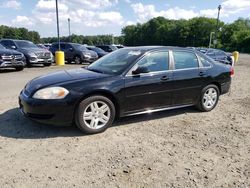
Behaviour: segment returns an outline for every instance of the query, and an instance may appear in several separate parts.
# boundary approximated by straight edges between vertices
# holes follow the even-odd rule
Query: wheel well
[[[119,103],[118,103],[116,98],[110,93],[106,91],[96,91],[92,92],[84,96],[79,100],[75,106],[74,115],[76,111],[81,101],[82,101],[87,98],[91,96],[98,95],[100,95],[106,97],[111,100],[115,107],[115,109],[116,113],[115,118],[118,118],[120,113],[120,107]]]
[[[81,60],[81,56],[79,54],[75,54],[73,58],[73,60],[77,57],[79,57]]]
[[[216,82],[211,82],[213,83],[209,83],[215,85],[219,88],[219,92],[221,93],[221,87],[220,83]]]

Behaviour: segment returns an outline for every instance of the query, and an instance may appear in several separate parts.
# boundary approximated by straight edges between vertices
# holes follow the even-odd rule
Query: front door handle
[[[199,74],[199,76],[205,76],[207,74],[205,72],[201,71]]]
[[[160,79],[163,81],[165,81],[169,80],[169,77],[168,76],[164,76]]]

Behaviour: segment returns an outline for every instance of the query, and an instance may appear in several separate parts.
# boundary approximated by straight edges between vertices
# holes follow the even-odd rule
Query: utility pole
[[[70,24],[70,18],[68,18],[68,23],[69,35],[69,42],[71,42],[71,37]]]
[[[217,21],[216,27],[215,38],[215,43],[214,41],[215,45],[215,49],[217,47],[218,39],[218,33],[219,27],[218,29],[219,23],[220,9],[221,11],[222,7],[220,4],[218,7]]]
[[[210,34],[209,47],[210,49],[211,47],[212,41],[214,32],[211,32]]]
[[[60,39],[59,26],[59,22],[58,9],[58,0],[56,0],[56,14],[57,24],[57,28],[58,42],[58,46],[59,52],[61,50],[60,43]]]

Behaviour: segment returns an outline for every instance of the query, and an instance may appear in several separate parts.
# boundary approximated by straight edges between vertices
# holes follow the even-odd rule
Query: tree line
[[[10,27],[2,25],[0,25],[0,39],[3,38],[17,39],[24,40],[29,40],[34,42],[35,43],[39,43],[41,40],[39,33],[35,31],[29,31],[28,29],[24,28],[18,28]]]
[[[223,49],[227,51],[232,51],[237,50],[243,52],[250,52],[250,20],[246,19],[240,18],[232,23],[226,24],[220,21],[217,28],[217,20],[212,18],[201,17],[197,17],[192,19],[186,20],[183,19],[179,20],[170,20],[163,17],[154,18],[143,24],[132,25],[122,28],[122,34],[124,37],[124,44],[129,46],[146,45],[157,45],[178,46],[187,47],[185,46],[196,47],[208,47],[210,39],[211,32],[215,32],[212,35],[214,39],[217,35],[217,47]]]
[[[218,24],[218,32],[217,29],[217,20],[212,18],[198,17],[187,20],[182,19],[178,20],[172,20],[161,17],[151,19],[147,22],[142,24],[130,25],[123,28],[121,36],[105,35],[89,36],[77,35],[65,36],[60,38],[61,41],[92,45],[105,44],[123,44],[127,46],[154,45],[180,46],[184,47],[188,46],[199,47],[208,47],[211,32],[218,38],[216,47],[229,51],[237,50],[241,52],[245,52],[250,53],[250,20],[248,19],[240,18],[232,23],[226,23],[219,21]],[[0,26],[0,38],[8,38],[29,40],[35,43],[52,43],[57,41],[57,37],[53,37],[41,38],[38,32],[34,31],[30,31],[25,28],[17,28],[5,26]]]

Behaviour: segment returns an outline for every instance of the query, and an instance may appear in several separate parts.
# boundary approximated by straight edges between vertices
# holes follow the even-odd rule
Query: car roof
[[[65,42],[60,42],[60,44],[67,44],[76,45],[80,45],[85,46],[82,44],[77,43]],[[53,42],[52,45],[58,44],[58,42]]]
[[[180,50],[184,51],[195,52],[196,50],[183,47],[167,46],[139,46],[135,47],[126,47],[122,49],[127,49],[138,50],[146,52],[147,51],[162,50]]]
[[[31,42],[33,41],[25,40],[12,39],[4,38],[2,39],[0,40],[2,41],[7,40],[16,41],[20,41]]]

